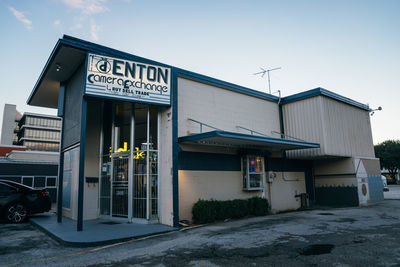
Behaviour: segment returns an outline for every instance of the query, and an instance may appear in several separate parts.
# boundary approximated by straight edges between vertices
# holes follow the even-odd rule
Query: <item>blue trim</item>
[[[240,155],[239,155],[208,153],[188,152],[184,151],[179,153],[179,170],[188,170],[192,171],[196,170],[207,171],[241,171],[241,164],[240,159],[241,159]]]
[[[82,91],[82,103],[81,126],[80,146],[79,169],[79,174],[78,197],[78,204],[77,227],[77,231],[83,231],[83,212],[84,190],[84,181],[85,159],[86,133],[87,107],[87,101],[83,94],[84,94],[84,89],[86,86],[86,74],[88,58],[88,54],[86,54],[85,67],[85,72]]]
[[[57,222],[60,223],[62,222],[62,210],[63,188],[63,180],[64,160],[63,143],[64,137],[64,118],[62,121],[60,144],[59,169],[58,170],[58,179],[57,212]],[[62,117],[64,115],[65,103],[65,83],[61,83],[60,86],[59,96],[58,103],[58,116]]]
[[[316,204],[319,205],[330,206],[334,207],[357,206],[359,205],[358,191],[357,187],[333,186],[327,187],[316,187],[315,192]]]
[[[267,137],[251,135],[244,134],[231,132],[221,131],[211,131],[205,133],[197,134],[178,138],[179,143],[190,141],[197,141],[203,139],[215,137],[221,137],[235,139],[250,141],[256,141],[268,143],[287,145],[292,145],[301,146],[305,148],[319,148],[320,146],[319,144],[315,143],[304,142]]]
[[[171,71],[171,86],[172,100],[171,98],[172,104],[172,174],[173,196],[173,223],[174,227],[179,227],[179,195],[178,164],[178,153],[179,149],[178,138],[178,92],[177,80],[178,81],[176,73],[173,68]]]
[[[47,61],[44,68],[39,76],[39,77],[31,93],[30,94],[26,103],[29,105],[32,100],[33,97],[36,93],[38,89],[38,88],[42,81],[44,77],[47,72],[49,67],[54,60],[56,54],[60,48],[61,39],[59,39],[56,44],[51,53],[50,56]]]
[[[302,100],[316,96],[321,96],[319,95],[325,96],[338,101],[348,104],[367,111],[371,111],[371,110],[368,105],[363,104],[346,97],[340,95],[319,87],[314,89],[303,92],[282,98],[281,101],[282,104],[285,104],[293,102]]]
[[[64,113],[65,91],[65,83],[60,83],[59,92],[58,101],[58,105],[57,116],[59,117],[63,117]]]
[[[268,94],[248,88],[231,83],[221,80],[189,71],[182,69],[177,69],[179,77],[187,78],[196,81],[210,85],[215,86],[229,90],[252,96],[266,100],[277,102],[279,101],[279,98],[273,95]]]
[[[201,82],[207,84],[216,86],[233,91],[259,98],[275,102],[279,101],[278,97],[248,88],[217,79],[189,71],[166,64],[134,55],[97,44],[79,39],[65,34],[62,39],[59,39],[35,85],[26,103],[30,104],[50,65],[53,61],[58,50],[64,45],[100,55],[122,58],[128,60],[137,61],[148,64],[156,65],[164,67],[171,68],[171,73],[175,72],[177,76]],[[281,103],[285,104],[309,98],[315,96],[322,95],[350,105],[369,111],[371,110],[369,106],[365,105],[322,88],[316,88],[311,90],[285,97],[281,99]]]
[[[45,66],[27,101],[29,105],[31,101],[49,68],[50,64],[53,62],[55,55],[62,46],[67,46],[75,48],[100,55],[122,58],[128,60],[137,61],[148,64],[156,65],[164,67],[171,68],[171,73],[175,72],[177,76],[182,77],[201,82],[206,84],[213,85],[226,89],[252,96],[271,101],[278,102],[279,98],[275,96],[241,86],[217,79],[182,69],[166,64],[134,55],[97,44],[79,39],[65,34],[62,39],[59,39]]]
[[[126,99],[120,98],[112,98],[103,96],[93,95],[89,95],[89,94],[85,96],[91,98],[96,98],[105,99],[113,101],[124,101],[134,103],[139,103],[153,105],[168,107],[172,105],[169,104],[153,104],[148,102],[140,101],[130,101]]]
[[[265,167],[266,171],[283,172],[303,172],[307,171],[307,169],[311,168],[313,163],[312,161],[302,160],[289,159],[279,158],[266,158],[265,160],[266,162]]]

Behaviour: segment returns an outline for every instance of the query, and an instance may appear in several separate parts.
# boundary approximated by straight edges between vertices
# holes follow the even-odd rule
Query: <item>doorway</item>
[[[137,219],[154,220],[158,220],[158,207],[159,201],[158,192],[159,132],[160,116],[158,107],[145,104],[124,102],[113,102],[104,104],[103,122],[101,144],[102,142],[102,153],[100,191],[100,207],[99,211],[101,216],[108,216],[116,218],[125,218],[129,221]]]

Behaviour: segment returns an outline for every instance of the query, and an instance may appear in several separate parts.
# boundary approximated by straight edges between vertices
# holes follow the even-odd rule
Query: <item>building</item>
[[[7,153],[6,157],[0,157],[0,179],[9,180],[27,185],[28,186],[36,188],[44,188],[48,190],[52,202],[56,202],[57,198],[57,186],[58,164],[58,153],[54,152],[21,151],[13,149],[11,152]]]
[[[18,145],[25,146],[27,150],[40,151],[59,152],[60,137],[61,127],[61,118],[54,116],[42,114],[30,113],[25,112],[21,118],[18,124]]]
[[[383,192],[376,183],[380,174],[379,161],[374,154],[368,106],[321,88],[282,98],[233,84],[68,36],[64,36],[55,46],[27,102],[31,105],[57,109],[62,122],[58,204],[58,221],[62,221],[62,215],[77,220],[77,231],[83,230],[83,221],[102,217],[133,222],[157,222],[168,225],[178,225],[179,219],[191,220],[191,207],[199,199],[216,199],[221,200],[259,196],[267,198],[273,210],[278,211],[298,209],[301,205],[300,196],[308,195],[311,204],[332,205],[360,205],[383,198]]]
[[[16,110],[16,106],[11,104],[5,104],[3,116],[1,143],[0,146],[0,179],[10,180],[24,184],[31,187],[40,188],[45,188],[49,191],[52,202],[56,202],[57,196],[57,178],[58,174],[59,150],[61,123],[61,118],[44,114],[26,113],[22,115]]]
[[[22,116],[16,109],[16,105],[9,104],[5,104],[4,108],[2,125],[1,134],[0,144],[2,145],[6,145],[10,146],[13,145],[17,145],[18,141],[18,135],[17,135],[19,128],[18,124]]]
[[[29,151],[40,151],[59,152],[60,135],[61,127],[61,118],[55,116],[43,114],[31,113],[26,112],[22,115],[16,110],[16,106],[11,104],[5,104],[4,108],[2,128],[1,145],[9,145],[24,146]]]

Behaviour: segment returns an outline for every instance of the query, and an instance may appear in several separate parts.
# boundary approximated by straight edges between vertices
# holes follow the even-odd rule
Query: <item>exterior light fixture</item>
[[[56,71],[59,72],[62,68],[60,64],[56,63]]]
[[[382,109],[382,107],[380,106],[376,109],[371,110],[370,116],[373,116],[376,110],[377,111],[381,111]]]

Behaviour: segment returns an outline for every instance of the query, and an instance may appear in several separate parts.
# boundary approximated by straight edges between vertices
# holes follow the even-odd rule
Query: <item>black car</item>
[[[10,222],[14,223],[18,223],[24,221],[28,215],[37,213],[48,212],[51,208],[51,203],[48,192],[42,189],[35,189],[19,183],[4,180],[0,180],[0,216]]]

